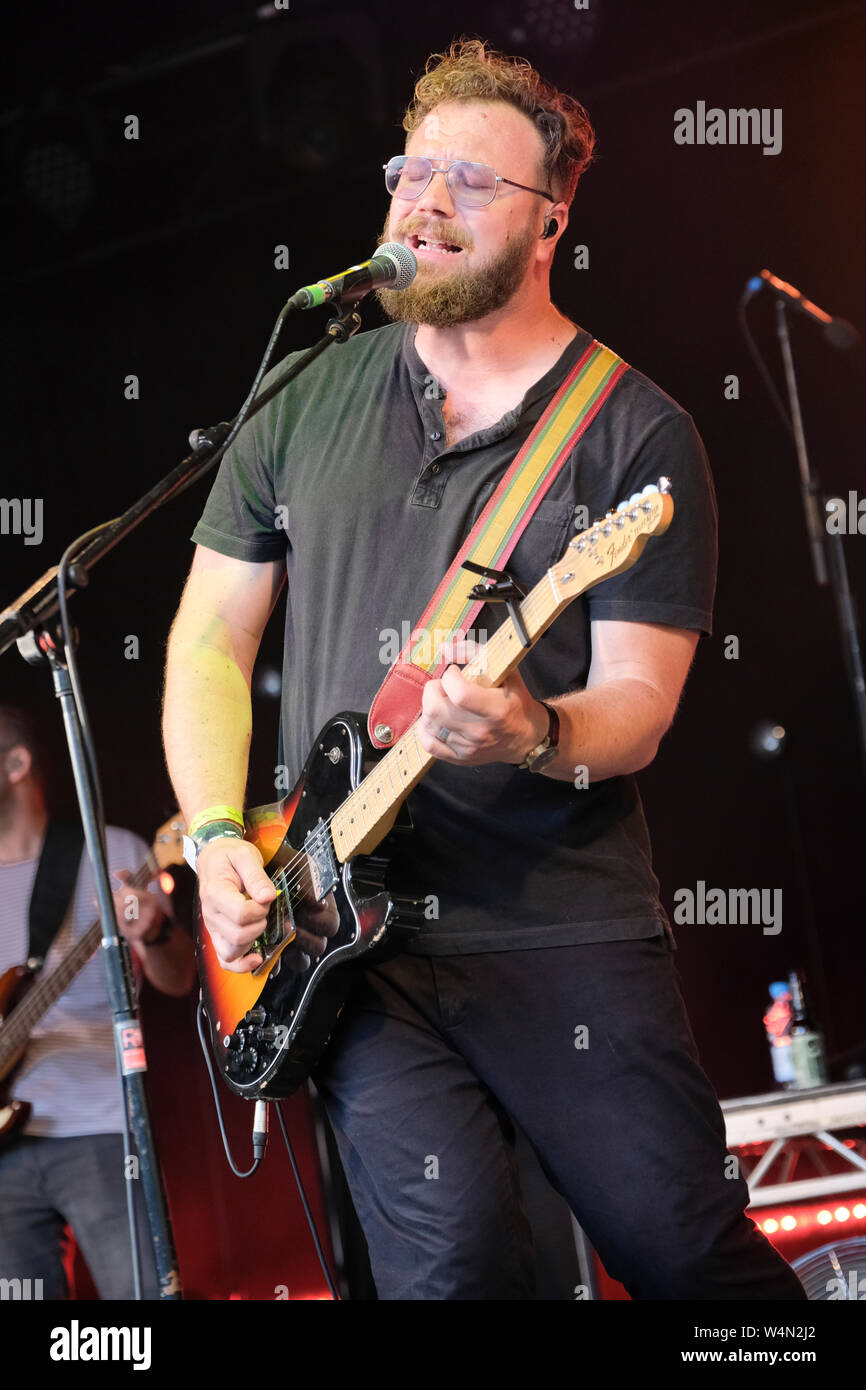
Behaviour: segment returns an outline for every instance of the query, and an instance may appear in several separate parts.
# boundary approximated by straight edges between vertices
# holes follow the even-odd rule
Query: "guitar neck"
[[[564,558],[550,568],[518,606],[529,644],[524,647],[513,619],[509,616],[461,673],[468,682],[490,688],[499,686],[521,661],[565,607],[597,583],[634,565],[650,535],[658,535],[668,528],[674,512],[667,479],[661,479],[657,488],[648,487],[569,542]],[[423,748],[416,735],[417,719],[393,748],[389,750],[331,817],[331,828],[335,853],[342,863],[358,854],[369,854],[391,829],[401,804],[437,759]]]
[[[51,974],[38,980],[0,1028],[0,1065],[24,1047],[33,1029],[89,961],[99,946],[102,935],[102,922],[97,919],[86,930]],[[151,850],[144,862],[124,887],[142,889],[159,873],[159,867]]]
[[[390,829],[400,805],[437,760],[420,744],[414,723],[334,813],[331,824],[336,855],[342,862],[357,854],[370,853]],[[559,614],[578,595],[562,594],[550,569],[543,579],[518,606],[530,645],[524,648],[513,619],[509,617],[488,640],[470,663],[461,668],[464,679],[471,683],[490,688],[498,687],[519,664]]]

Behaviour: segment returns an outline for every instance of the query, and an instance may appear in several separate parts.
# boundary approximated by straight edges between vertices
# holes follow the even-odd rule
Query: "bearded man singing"
[[[716,505],[705,453],[688,413],[631,367],[569,455],[517,543],[507,569],[528,591],[563,554],[579,513],[596,518],[667,474],[673,481],[674,521],[633,566],[570,605],[500,688],[481,688],[460,674],[471,649],[459,641],[443,674],[425,684],[417,737],[436,764],[408,799],[415,829],[395,858],[392,874],[439,909],[398,955],[360,971],[314,1080],[329,1112],[381,1299],[532,1299],[534,1254],[513,1155],[516,1120],[613,1276],[637,1299],[805,1299],[797,1277],[746,1216],[747,1184],[730,1176],[722,1112],[699,1062],[680,992],[634,773],[650,764],[674,716],[700,633],[710,633],[716,569]],[[167,764],[185,817],[212,821],[196,861],[204,920],[223,966],[245,972],[262,961],[251,949],[275,895],[257,847],[215,827],[224,808],[243,806],[251,728],[250,678],[263,631],[287,577],[280,759],[292,786],[322,725],[340,709],[367,710],[387,670],[381,639],[415,625],[486,502],[592,338],[550,302],[549,274],[580,176],[592,159],[594,135],[585,110],[522,62],[466,40],[430,60],[405,117],[406,149],[384,163],[390,206],[381,239],[410,247],[419,269],[409,289],[378,292],[391,323],[324,355],[253,419],[224,459],[193,538],[198,545],[169,643],[164,724]],[[333,926],[322,907],[298,935],[310,959],[324,951]],[[486,605],[479,620],[492,632],[502,609]]]

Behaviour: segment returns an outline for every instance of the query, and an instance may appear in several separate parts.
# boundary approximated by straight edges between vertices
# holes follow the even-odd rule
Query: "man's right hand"
[[[265,929],[269,908],[277,896],[277,890],[265,871],[260,851],[250,842],[228,836],[205,843],[196,859],[201,914],[222,967],[239,973],[249,973],[262,963],[261,954],[247,953],[250,945]],[[287,969],[303,973],[324,954],[329,940],[339,931],[340,918],[333,891],[322,902],[316,902],[309,893],[291,903],[296,935],[280,954]]]
[[[265,929],[270,905],[277,896],[277,890],[265,872],[261,852],[251,842],[227,836],[206,843],[196,857],[196,870],[199,881],[199,904],[204,923],[211,937],[218,958],[223,968],[240,973],[250,972],[263,962],[259,953],[248,954],[250,945]]]

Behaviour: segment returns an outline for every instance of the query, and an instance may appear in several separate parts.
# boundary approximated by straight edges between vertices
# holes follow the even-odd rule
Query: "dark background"
[[[761,1020],[769,982],[795,966],[806,968],[831,1053],[839,1058],[863,1039],[863,776],[831,597],[813,583],[794,455],[740,337],[735,310],[746,280],[766,265],[824,307],[866,328],[863,167],[866,4],[821,8],[801,0],[693,4],[595,0],[582,12],[565,0],[357,7],[292,0],[290,12],[226,3],[18,8],[7,37],[0,117],[3,165],[0,281],[8,346],[0,493],[45,498],[42,546],[0,535],[0,606],[34,580],[77,533],[118,514],[185,455],[188,430],[233,415],[244,397],[278,309],[296,287],[369,255],[387,208],[380,166],[402,147],[401,114],[426,55],[466,32],[523,55],[586,104],[599,137],[598,160],[581,183],[552,277],[559,307],[645,372],[692,413],[709,451],[720,505],[721,557],[714,637],[702,640],[678,719],[642,784],[665,906],[683,886],[783,889],[783,931],[770,937],[757,926],[678,926],[678,964],[703,1063],[722,1097],[767,1090],[772,1082]],[[73,609],[82,634],[81,665],[100,761],[108,820],[151,835],[174,807],[161,752],[159,713],[164,644],[193,552],[188,537],[208,495],[206,480],[148,523],[101,566]],[[815,327],[797,316],[791,326],[811,456],[828,490],[865,492],[863,348],[835,353]],[[769,157],[757,146],[678,146],[673,139],[675,109],[706,106],[783,108],[783,150]],[[270,800],[276,754],[277,699],[257,690],[249,803]],[[49,680],[10,652],[1,661],[0,699],[36,706],[60,729]],[[789,732],[784,757],[762,762],[750,749],[751,730],[768,718]],[[748,310],[754,332],[780,382],[771,305],[761,296]],[[864,596],[866,538],[845,540],[854,593]],[[312,341],[323,321],[315,314],[285,330],[280,354]],[[276,615],[263,642],[260,669],[279,670],[282,628]],[[54,761],[61,804],[71,804],[61,748]],[[589,270],[573,269],[575,245],[589,246]],[[139,376],[141,399],[124,399],[124,377]],[[140,139],[124,140],[124,117],[139,116]],[[290,270],[274,269],[276,245],[289,246]],[[124,659],[126,635],[139,636],[140,659]],[[727,375],[739,376],[739,400],[724,399]],[[724,659],[726,636],[739,637],[739,660]],[[176,1057],[194,1046],[179,1030]],[[365,328],[382,321],[368,301]]]

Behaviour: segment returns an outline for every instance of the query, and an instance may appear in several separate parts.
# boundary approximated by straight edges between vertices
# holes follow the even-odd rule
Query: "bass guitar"
[[[99,948],[102,937],[101,921],[96,919],[75,943],[57,967],[45,977],[40,974],[42,962],[31,962],[13,967],[0,976],[0,1150],[10,1140],[13,1134],[25,1124],[31,1112],[30,1104],[14,1099],[11,1094],[13,1077],[23,1059],[32,1032],[44,1015],[61,996]],[[183,863],[183,823],[178,813],[158,830],[145,862],[123,887],[142,889],[165,868]]]

